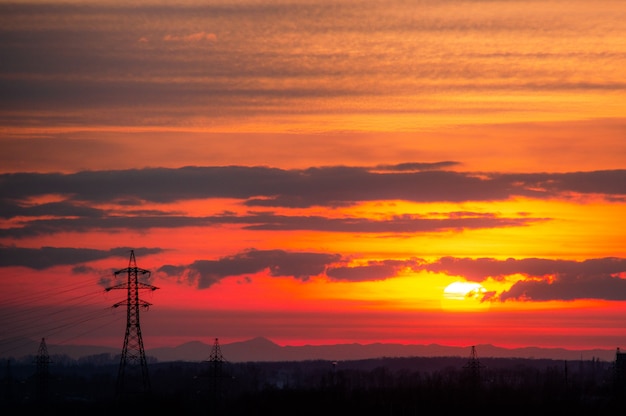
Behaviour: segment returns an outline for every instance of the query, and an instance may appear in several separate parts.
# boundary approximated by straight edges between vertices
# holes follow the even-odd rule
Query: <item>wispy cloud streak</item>
[[[531,8],[523,1],[487,2],[427,1],[416,3],[366,1],[350,2],[257,2],[171,5],[137,2],[131,6],[96,2],[92,4],[46,3],[0,5],[0,53],[4,58],[0,71],[0,107],[13,113],[0,121],[16,126],[24,118],[62,125],[69,119],[75,124],[130,125],[182,125],[212,113],[211,122],[280,114],[286,117],[321,114],[422,114],[434,111],[452,115],[467,112],[537,111],[547,113],[549,108],[515,100],[526,94],[593,94],[611,91],[623,94],[626,86],[620,71],[626,59],[618,2],[534,2]],[[497,94],[506,105],[474,97]],[[461,100],[450,100],[446,97],[467,97]]]

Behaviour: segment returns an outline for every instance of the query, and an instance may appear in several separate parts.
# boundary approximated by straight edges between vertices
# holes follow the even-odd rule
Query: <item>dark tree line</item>
[[[0,410],[4,415],[27,411],[49,414],[86,414],[93,415],[162,413],[171,411],[178,415],[358,415],[432,415],[464,413],[523,415],[555,413],[573,415],[626,414],[626,389],[618,376],[614,363],[596,360],[570,361],[519,359],[482,359],[479,366],[467,366],[467,359],[456,357],[427,358],[423,357],[389,358],[335,362],[324,361],[224,363],[218,370],[206,363],[180,362],[150,363],[151,389],[148,395],[138,397],[113,398],[117,369],[116,357],[93,356],[79,362],[62,357],[52,357],[45,398],[40,395],[41,384],[31,362],[8,362],[0,374],[4,388]]]

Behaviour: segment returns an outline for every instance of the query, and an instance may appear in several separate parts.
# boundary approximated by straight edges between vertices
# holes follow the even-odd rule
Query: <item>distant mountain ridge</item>
[[[469,357],[472,346],[464,347],[445,346],[436,344],[421,345],[417,344],[401,344],[381,343],[361,344],[357,343],[326,345],[281,346],[264,337],[259,337],[248,340],[219,345],[225,360],[232,362],[326,360],[341,361],[388,357]],[[587,350],[570,350],[562,348],[550,348],[530,347],[509,349],[488,344],[475,345],[477,356],[485,358],[526,358],[568,360],[589,360],[593,358],[605,361],[611,361],[615,359],[616,350],[595,349]],[[160,362],[177,361],[199,362],[208,360],[213,346],[199,341],[192,341],[173,347],[146,348],[146,355],[155,358]],[[74,359],[101,354],[119,355],[122,349],[97,346],[61,345],[47,344],[49,355],[66,355]],[[31,341],[19,348],[20,354],[13,353],[1,358],[37,355],[39,342]]]
[[[220,345],[221,351],[227,361],[235,362],[254,361],[298,361],[319,359],[324,360],[355,360],[386,357],[451,357],[455,356],[464,357],[470,357],[471,347],[457,347],[434,344],[423,345],[417,344],[397,344],[383,343],[361,344],[357,343],[326,345],[281,346],[263,337],[257,337],[249,340]],[[562,360],[589,360],[593,358],[608,361],[614,360],[616,351],[599,349],[585,350],[571,350],[560,348],[548,348],[530,347],[510,349],[485,344],[474,346],[479,357],[506,358],[542,358]],[[213,346],[195,341],[177,347],[152,349],[145,352],[155,357],[160,361],[171,361],[177,358],[187,361],[198,361],[207,360]]]

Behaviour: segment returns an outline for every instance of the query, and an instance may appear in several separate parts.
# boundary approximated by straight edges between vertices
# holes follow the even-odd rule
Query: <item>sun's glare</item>
[[[483,296],[486,292],[486,290],[481,284],[474,282],[455,281],[446,286],[443,292],[442,303],[442,308],[445,310],[458,311],[474,311],[485,310],[489,308],[489,302],[483,301]]]

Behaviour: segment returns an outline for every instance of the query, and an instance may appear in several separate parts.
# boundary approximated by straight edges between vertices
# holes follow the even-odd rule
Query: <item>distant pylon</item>
[[[620,348],[616,348],[616,354],[614,364],[614,382],[616,390],[619,394],[623,394],[623,393],[626,388],[626,353],[621,352]]]
[[[39,400],[43,402],[47,400],[48,391],[49,375],[49,363],[51,362],[45,341],[45,338],[42,338],[35,361],[36,367],[36,372],[37,392]]]
[[[150,385],[147,364],[144,348],[140,325],[139,311],[141,307],[148,308],[151,304],[139,298],[139,289],[148,289],[154,291],[157,287],[138,281],[139,274],[149,279],[151,272],[137,267],[134,251],[131,249],[129,264],[127,268],[114,272],[115,277],[122,273],[127,273],[127,282],[107,288],[106,291],[117,289],[127,289],[127,300],[116,303],[112,307],[127,306],[127,321],[124,342],[120,362],[116,387],[116,395],[150,393]]]
[[[464,368],[467,372],[468,381],[476,386],[480,383],[480,370],[482,366],[478,358],[476,351],[475,346],[471,347],[470,357],[467,363]]]
[[[220,365],[225,362],[225,360],[222,354],[218,339],[219,338],[215,338],[211,353],[208,360],[216,365]]]
[[[218,339],[216,337],[208,360],[207,361],[210,365],[209,369],[210,391],[211,401],[213,408],[211,413],[216,413],[221,395],[221,385],[220,380],[223,376],[223,366],[226,361],[223,356],[221,350]]]

